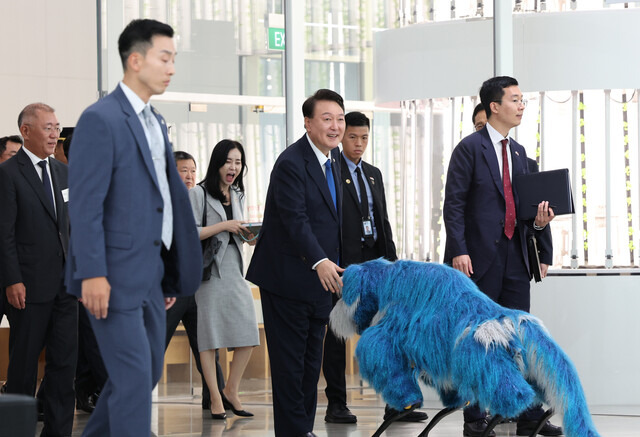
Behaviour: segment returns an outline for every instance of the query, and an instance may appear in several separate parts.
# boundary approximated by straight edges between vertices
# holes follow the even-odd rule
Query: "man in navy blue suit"
[[[275,433],[277,437],[316,436],[313,432],[317,400],[317,387],[322,359],[323,339],[332,305],[332,295],[342,287],[340,273],[344,270],[339,267],[341,246],[341,197],[339,145],[345,130],[343,98],[332,90],[321,89],[305,101],[302,108],[305,122],[306,134],[280,154],[273,168],[267,195],[262,229],[246,277],[260,288],[265,330],[269,354],[272,379]]]
[[[478,285],[479,289],[499,304],[509,308],[529,311],[530,301],[530,276],[526,243],[527,228],[532,228],[539,234],[555,216],[546,201],[540,202],[534,223],[517,220],[518,196],[516,187],[510,184],[516,175],[529,172],[525,149],[509,136],[509,131],[520,123],[526,104],[516,79],[502,76],[492,78],[484,82],[480,90],[480,97],[488,120],[485,127],[463,139],[453,151],[447,174],[443,215],[447,235],[445,248],[444,261],[468,276]],[[487,427],[486,414],[475,405],[465,409],[464,414],[465,422],[463,432],[465,436],[481,436]],[[518,420],[517,435],[528,435],[534,430],[537,420],[542,414],[542,408],[538,407],[527,412]],[[539,433],[543,435],[562,435],[562,429],[547,422]]]
[[[119,37],[119,50],[124,69],[124,78],[113,92],[84,111],[75,128],[69,163],[71,239],[67,278],[69,292],[81,298],[90,318],[109,377],[102,391],[95,409],[82,436],[149,436],[151,427],[151,391],[161,376],[164,354],[166,309],[175,302],[175,295],[193,295],[200,283],[202,264],[200,243],[186,188],[177,172],[164,120],[149,104],[150,96],[164,92],[174,72],[175,49],[172,27],[154,20],[133,20]]]
[[[545,226],[543,233],[536,233],[532,228],[528,231],[534,233],[536,237],[538,245],[539,257],[540,262],[541,278],[545,278],[549,267],[553,262],[553,248],[551,231],[550,226]],[[472,122],[474,125],[476,131],[480,131],[487,123],[487,116],[483,105],[479,102],[474,109],[472,116]],[[538,164],[535,159],[527,158],[529,173],[535,173],[539,171]]]

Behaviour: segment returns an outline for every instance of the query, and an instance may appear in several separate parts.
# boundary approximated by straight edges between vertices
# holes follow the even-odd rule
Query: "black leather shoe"
[[[411,411],[411,412],[397,420],[399,422],[419,422],[428,419],[428,415],[425,413],[417,411]],[[387,405],[385,407],[385,411],[383,419],[385,421],[389,419],[394,415],[400,413],[399,411],[394,409]]]
[[[325,421],[329,423],[343,423],[341,424],[356,423],[358,418],[354,415],[353,415],[346,405],[338,404],[329,404],[327,408],[325,417]]]
[[[245,417],[252,417],[255,415],[254,414],[245,410],[237,410],[233,405],[226,397],[223,392],[220,392],[224,408],[228,410],[230,409],[236,416]]]
[[[76,410],[80,410],[86,412],[90,414],[95,410],[95,406],[92,401],[91,396],[86,395],[84,392],[76,392]]]
[[[516,434],[519,436],[529,436],[535,429],[538,423],[534,421],[523,421],[517,423]],[[561,427],[552,424],[548,420],[537,434],[547,436],[558,436],[563,435],[563,431]]]
[[[463,429],[463,435],[467,437],[481,437],[487,428],[488,427],[488,423],[486,419],[482,419],[472,422],[465,422]],[[490,437],[495,437],[496,435],[492,429],[488,435]]]
[[[318,437],[317,435],[312,432],[308,432],[303,434],[302,434],[297,437]]]

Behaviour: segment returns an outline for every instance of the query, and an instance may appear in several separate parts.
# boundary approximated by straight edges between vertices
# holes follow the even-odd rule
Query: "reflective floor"
[[[196,387],[196,396],[187,395],[190,390],[187,384],[161,384],[157,389],[158,396],[153,405],[152,432],[157,436],[269,437],[274,435],[270,387],[269,380],[252,379],[243,381],[241,387],[244,407],[256,415],[252,418],[239,418],[228,412],[229,417],[224,421],[215,421],[211,419],[209,413],[201,409],[201,398]],[[349,407],[358,418],[358,423],[346,425],[324,423],[326,403],[323,380],[319,385],[318,407],[314,432],[321,437],[360,437],[371,436],[381,424],[384,411],[384,404],[376,394],[369,388],[361,386],[357,378],[352,377],[348,382]],[[603,437],[635,437],[640,435],[640,408],[620,407],[592,407],[594,423]],[[462,436],[462,413],[456,412],[439,423],[428,435],[445,437]],[[418,436],[427,423],[395,423],[382,435],[390,437],[395,436]],[[74,426],[73,436],[80,436],[90,415],[77,411]],[[502,424],[495,429],[498,436],[515,436],[515,424]],[[439,403],[431,401],[427,403],[427,408],[421,409],[432,417],[439,411]],[[560,424],[560,420],[555,417],[554,423]],[[38,436],[41,429],[39,423]]]

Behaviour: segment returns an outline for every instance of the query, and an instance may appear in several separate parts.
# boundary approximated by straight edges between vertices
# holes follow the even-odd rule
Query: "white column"
[[[285,0],[285,6],[284,10],[285,16],[285,75],[286,125],[286,146],[297,140],[304,132],[304,121],[301,108],[305,98],[304,42],[305,44],[304,18],[305,3],[298,0]]]
[[[112,91],[123,77],[123,69],[118,50],[118,41],[119,37],[127,23],[124,23],[124,10],[125,8],[123,0],[114,0],[106,1],[102,2],[102,11],[106,12],[106,46],[104,43],[99,53],[103,62],[103,73],[107,76],[102,78],[102,83],[105,87],[103,90],[106,94]]]
[[[494,76],[513,76],[513,26],[511,5],[511,1],[498,0],[494,0],[494,16],[493,20],[494,40]]]

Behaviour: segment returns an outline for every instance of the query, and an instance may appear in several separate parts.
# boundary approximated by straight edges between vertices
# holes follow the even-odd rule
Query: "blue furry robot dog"
[[[479,291],[475,284],[461,273],[445,265],[402,260],[393,263],[380,259],[347,268],[343,276],[342,298],[331,314],[330,327],[339,336],[345,339],[356,333],[361,335],[356,351],[361,374],[390,405],[399,410],[409,405],[423,403],[418,378],[436,389],[445,407],[453,408],[464,406],[468,400],[504,417],[516,417],[530,406],[544,402],[562,416],[565,434],[569,437],[599,437],[593,424],[576,370],[569,359],[554,341],[538,319],[525,312],[501,307]]]

